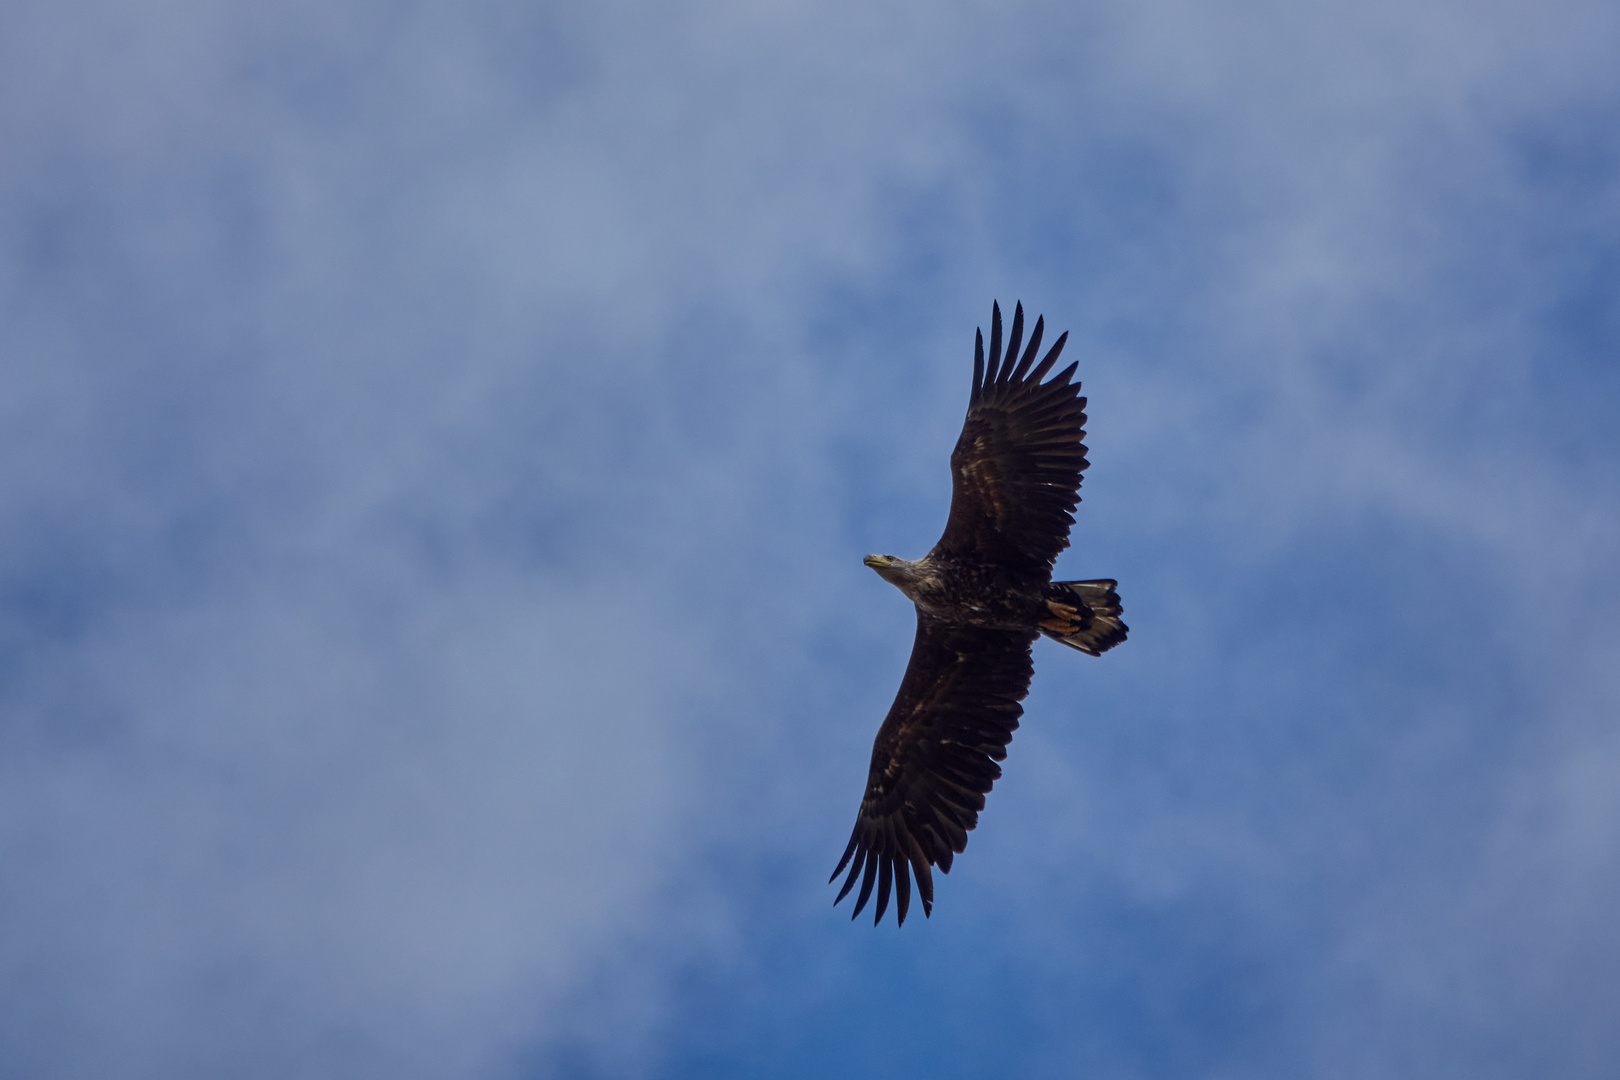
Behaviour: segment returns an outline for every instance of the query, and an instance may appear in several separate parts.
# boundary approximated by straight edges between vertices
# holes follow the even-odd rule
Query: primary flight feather
[[[976,335],[974,379],[966,421],[951,458],[953,494],[946,530],[929,555],[915,561],[871,554],[864,561],[915,603],[919,627],[899,693],[875,739],[868,782],[851,840],[830,881],[850,867],[835,905],[860,882],[853,918],[877,890],[875,924],[880,923],[894,892],[898,925],[907,915],[913,876],[926,915],[932,913],[934,865],[948,874],[954,855],[962,852],[1004,760],[1033,674],[1031,645],[1042,634],[1094,657],[1127,639],[1115,580],[1053,582],[1055,557],[1066,548],[1086,461],[1084,399],[1072,364],[1044,383],[1068,337],[1062,334],[1037,365],[1044,320],[1038,319],[1025,347],[1021,304],[1016,308],[1004,354],[1000,308],[994,304],[988,364],[981,332]]]

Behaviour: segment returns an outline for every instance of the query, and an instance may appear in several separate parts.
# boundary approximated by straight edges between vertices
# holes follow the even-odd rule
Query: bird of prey
[[[877,884],[875,925],[881,922],[894,887],[899,926],[907,915],[913,873],[925,915],[932,914],[932,865],[947,873],[982,811],[1020,717],[1032,676],[1032,644],[1041,634],[1095,657],[1127,639],[1115,580],[1052,581],[1055,558],[1065,549],[1086,461],[1084,406],[1072,364],[1043,384],[1066,342],[1066,332],[1036,365],[1044,319],[1038,319],[1022,355],[1023,311],[1016,307],[1004,355],[1000,306],[994,304],[988,364],[981,331],[976,334],[974,376],[967,417],[951,458],[953,490],[947,525],[934,549],[917,561],[871,554],[863,561],[915,603],[917,636],[898,694],[875,739],[867,785],[852,836],[830,882],[850,866],[835,905],[861,880],[852,918],[860,914]]]

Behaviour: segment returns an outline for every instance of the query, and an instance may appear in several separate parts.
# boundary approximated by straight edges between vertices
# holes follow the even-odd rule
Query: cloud
[[[0,295],[6,363],[0,400],[0,773],[1,1063],[18,1074],[635,1075],[1021,1071],[1030,1075],[1598,1075],[1615,1048],[1597,1005],[1614,976],[1613,683],[1612,306],[1616,233],[1610,12],[1601,4],[1369,7],[728,5],[153,7],[11,7],[0,56]],[[942,522],[969,340],[994,295],[1067,326],[1092,400],[1092,470],[1066,571],[1120,577],[1134,640],[1095,666],[1045,654],[1005,781],[929,922],[883,937],[827,917],[819,884],[845,838],[869,739],[904,664],[910,614],[855,559],[925,551]]]

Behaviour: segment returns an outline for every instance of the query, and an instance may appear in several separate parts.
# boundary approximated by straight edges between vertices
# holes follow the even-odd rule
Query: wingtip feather
[[[875,880],[879,861],[876,852],[866,849],[865,870],[856,904],[851,916],[852,920],[859,915],[870,898]]]
[[[879,857],[878,893],[875,906],[874,926],[880,925],[889,903],[892,885],[892,874],[894,867],[894,861],[891,855],[882,852]]]
[[[986,387],[997,383],[999,367],[1002,354],[1002,328],[1001,315],[998,302],[993,301],[991,340],[986,375]]]
[[[933,891],[930,868],[927,858],[917,837],[908,830],[905,835],[908,849],[906,853],[910,863],[911,871],[916,879],[918,897],[923,906],[925,918],[930,915],[933,897]]]
[[[907,860],[897,856],[894,861],[896,885],[897,927],[903,926],[909,907],[911,890],[910,883],[909,865]]]
[[[977,401],[981,394],[985,370],[985,357],[982,329],[976,328],[975,354],[974,361],[974,376],[971,397],[970,401]]]
[[[833,902],[835,907],[850,892],[867,859],[868,853],[864,848],[859,853],[850,869],[849,874],[842,888]]]
[[[1014,317],[1010,329],[1005,351],[1005,359],[998,381],[1003,384],[1016,381],[1013,377],[1014,358],[1018,355],[1022,342],[1024,318],[1021,301],[1016,304]]]
[[[1051,369],[1060,355],[1067,340],[1068,332],[1064,331],[1054,343],[1050,351],[1031,375],[1032,381],[1039,382]]]
[[[855,851],[859,837],[859,826],[858,822],[843,855],[828,880],[829,884],[837,879]]]
[[[1012,377],[1012,382],[1017,383],[1022,382],[1038,353],[1044,330],[1044,316],[1039,316],[1035,325],[1029,342]]]

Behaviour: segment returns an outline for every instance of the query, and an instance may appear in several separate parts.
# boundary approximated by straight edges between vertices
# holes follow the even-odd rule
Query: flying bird
[[[868,781],[852,836],[830,882],[850,868],[835,905],[861,880],[852,918],[859,915],[877,886],[875,925],[881,922],[894,889],[898,926],[905,922],[913,874],[926,917],[933,906],[932,866],[947,874],[974,829],[1018,723],[1033,674],[1032,645],[1041,634],[1095,657],[1127,639],[1115,580],[1052,581],[1055,559],[1066,547],[1085,467],[1085,405],[1072,364],[1043,384],[1068,339],[1065,332],[1036,365],[1045,320],[1039,318],[1021,355],[1024,311],[1017,305],[1004,355],[999,304],[993,308],[988,364],[981,332],[976,332],[974,378],[965,425],[951,456],[952,499],[945,531],[933,550],[917,561],[871,554],[863,561],[915,603],[917,636],[898,694],[875,739]]]

